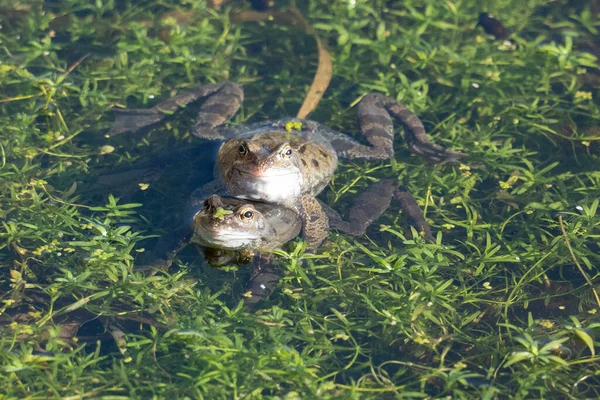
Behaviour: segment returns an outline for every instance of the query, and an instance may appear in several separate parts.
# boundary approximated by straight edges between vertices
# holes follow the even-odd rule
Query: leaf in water
[[[109,145],[105,145],[100,148],[99,153],[101,155],[108,154],[114,152],[115,148],[113,146]]]
[[[98,298],[106,296],[109,292],[108,290],[100,292],[99,292],[89,296],[80,299],[74,303],[64,308],[60,311],[59,312],[60,314],[67,313],[71,312],[78,309],[82,307],[90,301],[95,299]]]
[[[212,218],[217,219],[223,220],[225,216],[233,213],[233,211],[229,210],[227,210],[221,207],[217,207],[217,208],[215,212],[212,216]]]
[[[18,271],[14,270],[10,270],[11,281],[14,282],[20,281],[22,278],[22,274]]]
[[[568,340],[568,337],[564,337],[556,340],[554,340],[544,345],[539,351],[540,353],[544,353],[556,348],[559,348],[561,344]]]
[[[332,77],[332,63],[330,55],[324,47],[319,37],[314,33],[314,37],[317,43],[319,58],[317,70],[310,88],[300,109],[297,114],[297,118],[305,118],[316,108],[328,86]]]
[[[587,345],[591,353],[592,357],[596,356],[595,355],[595,351],[593,338],[586,332],[582,330],[576,329],[575,328],[575,332],[578,337]]]
[[[533,356],[531,353],[523,351],[519,351],[521,352],[514,352],[509,359],[504,365],[505,369],[506,368],[518,362],[525,360],[531,359]]]
[[[92,298],[92,296],[88,296],[81,299],[67,307],[62,311],[67,312],[65,313],[71,312],[80,308],[89,302]]]

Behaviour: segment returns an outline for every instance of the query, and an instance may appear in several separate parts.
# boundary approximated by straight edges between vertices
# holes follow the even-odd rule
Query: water
[[[362,95],[374,91],[393,97],[418,114],[433,142],[468,153],[462,165],[431,165],[408,152],[400,122],[395,122],[394,161],[343,161],[320,198],[345,216],[351,203],[374,181],[396,177],[412,192],[431,226],[436,242],[409,238],[405,217],[396,202],[358,239],[334,231],[315,253],[304,252],[302,239],[292,241],[274,256],[281,278],[270,296],[250,311],[242,306],[254,269],[248,266],[212,269],[193,246],[184,249],[171,269],[151,275],[144,269],[159,238],[172,232],[185,218],[190,191],[210,180],[218,142],[207,143],[189,135],[194,109],[180,111],[150,131],[105,138],[114,120],[110,107],[149,108],[165,99],[205,84],[228,80],[244,85],[245,100],[232,125],[296,116],[313,79],[319,58],[314,38],[298,27],[265,23],[231,24],[230,10],[249,9],[250,3],[232,1],[219,10],[209,10],[203,2],[124,2],[73,0],[0,5],[0,220],[0,381],[7,398],[115,397],[148,398],[534,398],[599,397],[595,350],[600,306],[588,282],[597,287],[600,182],[596,129],[600,117],[596,58],[597,2],[453,2],[311,1],[296,4],[333,59],[333,79],[310,118],[360,140],[355,105]],[[476,26],[481,11],[493,14],[508,32],[508,39],[495,39]],[[291,3],[275,2],[278,12]]]

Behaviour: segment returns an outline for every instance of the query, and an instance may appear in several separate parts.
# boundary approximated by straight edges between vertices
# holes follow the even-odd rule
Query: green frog
[[[466,154],[432,143],[426,136],[424,127],[418,117],[403,105],[388,97],[378,94],[368,94],[358,104],[358,115],[361,131],[368,144],[364,144],[314,121],[292,118],[235,126],[221,126],[237,112],[243,101],[243,89],[232,81],[217,84],[205,85],[193,91],[172,97],[150,109],[134,110],[116,110],[116,122],[110,132],[110,136],[153,126],[181,107],[202,100],[195,123],[190,132],[197,137],[212,140],[225,140],[218,153],[215,169],[215,181],[201,188],[200,193],[216,193],[237,198],[281,205],[295,211],[302,220],[302,231],[310,250],[318,247],[328,234],[329,216],[315,196],[325,188],[332,178],[340,158],[388,159],[393,157],[393,125],[391,115],[397,118],[407,127],[405,137],[410,150],[431,162],[456,162]],[[350,210],[360,214],[360,223],[353,226],[366,225],[385,210],[389,204],[388,200],[379,202],[367,201],[368,208]]]

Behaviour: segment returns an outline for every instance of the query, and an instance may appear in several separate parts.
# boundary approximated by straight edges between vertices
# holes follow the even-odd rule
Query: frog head
[[[204,208],[193,217],[194,234],[191,242],[212,248],[234,250],[248,248],[259,248],[265,242],[271,239],[276,234],[261,211],[257,209],[254,205],[241,200],[228,198],[224,199],[217,195],[213,195],[204,201]]]
[[[302,146],[295,135],[278,132],[264,132],[248,137],[237,137],[229,140],[223,144],[217,157],[217,170],[228,189],[233,196],[277,204],[290,204],[300,198],[304,177],[303,165],[299,156]]]

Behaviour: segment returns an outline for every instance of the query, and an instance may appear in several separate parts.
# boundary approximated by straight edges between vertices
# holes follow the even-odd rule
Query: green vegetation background
[[[597,1],[446,1],[319,0],[296,3],[333,55],[334,80],[311,118],[357,136],[353,102],[366,92],[383,92],[406,104],[421,117],[435,142],[470,153],[463,166],[431,166],[409,153],[399,137],[394,162],[344,162],[325,196],[341,209],[373,180],[396,175],[418,199],[437,235],[437,244],[408,239],[397,204],[361,239],[335,234],[318,255],[305,255],[298,241],[281,253],[281,267],[287,275],[259,313],[244,312],[239,303],[248,271],[219,271],[207,267],[193,250],[183,254],[175,272],[148,277],[133,269],[151,249],[153,238],[167,232],[178,214],[175,199],[183,196],[192,162],[183,156],[171,182],[137,174],[127,184],[97,185],[108,172],[142,162],[155,164],[161,155],[195,148],[199,141],[189,135],[190,116],[182,116],[152,132],[110,139],[103,136],[112,124],[111,106],[150,107],[158,100],[201,84],[229,80],[245,85],[246,102],[234,123],[295,115],[311,81],[317,62],[315,40],[295,28],[264,24],[231,24],[228,5],[219,11],[208,9],[203,1],[0,1],[0,399],[19,398],[289,398],[599,398],[600,370],[596,354],[600,308],[574,260],[593,281],[598,276],[600,223],[599,119],[600,76],[593,42],[598,33]],[[512,34],[510,43],[487,36],[476,24],[481,11],[493,12]],[[60,323],[81,327],[79,342],[60,334]],[[127,335],[116,341],[104,332],[111,324]]]

